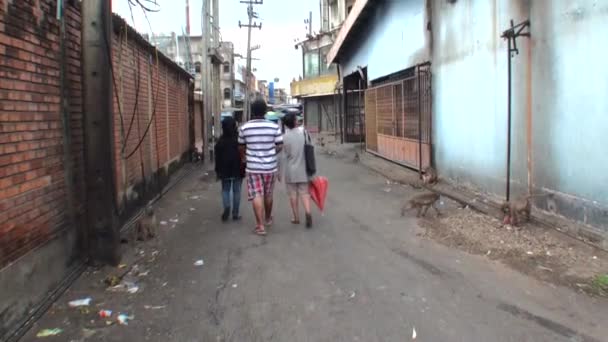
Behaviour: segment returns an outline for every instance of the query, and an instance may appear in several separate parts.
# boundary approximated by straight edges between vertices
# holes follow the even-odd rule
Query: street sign
[[[275,101],[274,96],[274,82],[269,82],[268,89],[269,94],[269,98],[268,102],[271,104],[274,104]]]

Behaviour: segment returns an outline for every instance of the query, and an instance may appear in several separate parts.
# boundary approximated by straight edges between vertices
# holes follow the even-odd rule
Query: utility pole
[[[210,27],[209,20],[209,10],[210,0],[202,0],[201,25],[202,32],[201,43],[201,87],[204,112],[203,116],[207,124],[207,131],[205,136],[211,138],[212,136],[212,122],[210,96],[210,79],[209,56]],[[213,150],[210,145],[212,141],[205,141],[203,145],[208,148],[210,160],[213,160]]]
[[[308,24],[309,28],[309,36],[312,37],[312,32],[313,34],[312,27],[312,22],[313,18],[312,20],[313,14],[312,16],[312,11],[310,11],[309,14],[309,20]]]
[[[258,18],[257,14],[253,10],[253,5],[259,5],[263,4],[263,0],[249,0],[245,1],[240,2],[248,4],[247,10],[248,18],[248,24],[242,24],[239,20],[239,28],[248,27],[247,53],[246,70],[246,74],[245,81],[246,79],[245,100],[245,106],[244,111],[246,120],[250,120],[250,94],[249,90],[251,70],[251,28],[258,28],[261,30],[262,26],[260,22],[260,24],[253,22],[253,18]]]
[[[221,106],[221,100],[220,79],[221,65],[216,63],[212,64],[213,70],[212,74],[213,78],[212,93],[213,103],[214,125],[215,129],[214,142],[219,138],[221,131],[220,126],[221,116],[220,118]],[[213,6],[213,20],[212,25],[214,54],[218,52],[220,47],[219,28],[219,0],[213,0],[212,4]]]
[[[111,66],[111,42],[113,38],[111,18],[111,2],[106,0],[88,0],[83,2],[82,16],[83,20],[82,36],[83,48],[83,60],[84,114],[85,176],[86,210],[87,230],[85,234],[89,247],[88,251],[92,261],[115,265],[120,262],[120,237],[116,212],[116,199],[114,195],[113,153],[114,141],[113,128],[112,73],[107,71]]]
[[[190,9],[189,0],[186,0],[186,32],[189,37],[191,32],[190,27]]]

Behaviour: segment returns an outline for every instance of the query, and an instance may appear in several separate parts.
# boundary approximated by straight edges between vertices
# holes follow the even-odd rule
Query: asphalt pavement
[[[424,237],[413,214],[402,218],[398,209],[415,190],[396,184],[387,184],[385,178],[349,161],[319,155],[318,170],[331,181],[325,214],[315,211],[313,230],[290,224],[289,205],[283,184],[277,184],[275,195],[275,223],[266,238],[253,235],[254,219],[249,203],[242,201],[243,221],[222,224],[219,184],[201,171],[190,176],[168,193],[158,204],[159,219],[165,222],[156,240],[134,246],[125,246],[128,264],[138,263],[149,272],[138,279],[140,289],[134,294],[108,292],[100,280],[113,271],[108,268],[85,274],[30,331],[23,341],[39,341],[35,334],[45,328],[63,328],[59,336],[44,338],[48,341],[399,341],[608,341],[608,304],[605,299],[596,299],[524,276],[497,262],[444,247]],[[127,326],[120,325],[111,319],[99,319],[96,312],[103,307],[134,316]],[[67,307],[68,300],[93,296],[91,307],[79,310]],[[198,260],[203,260],[203,266],[193,265]]]

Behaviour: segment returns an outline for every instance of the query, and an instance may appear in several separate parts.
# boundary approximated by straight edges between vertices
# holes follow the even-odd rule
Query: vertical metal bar
[[[114,136],[112,90],[112,76],[107,71],[111,64],[111,18],[110,1],[100,0],[88,0],[83,3],[83,59],[85,152],[86,216],[90,234],[90,255],[94,261],[116,265],[120,262],[120,240],[117,222],[114,191],[115,187],[113,172],[114,158]]]
[[[375,119],[376,133],[375,131],[376,137],[376,151],[374,152],[379,152],[378,134],[379,130],[378,119],[379,115],[378,108],[378,92],[379,88],[377,86],[374,91],[375,99]]]
[[[422,100],[421,85],[420,68],[418,65],[416,75],[417,80],[418,110],[418,167],[419,177],[422,178]]]
[[[508,61],[508,100],[507,98],[508,105],[508,109],[507,113],[508,117],[507,128],[507,149],[506,182],[506,201],[510,201],[510,179],[511,149],[511,114],[512,108],[511,101],[512,97],[511,84],[512,84],[511,73],[512,68],[511,61],[511,38],[508,38],[508,53],[507,57]]]
[[[342,113],[343,111],[342,118],[343,132],[344,138],[343,136],[342,142],[343,142],[348,139],[346,139],[348,129],[347,125],[348,105],[348,88],[347,83],[346,84],[347,79],[345,76],[344,80],[343,91],[344,95],[343,104],[344,107]]]
[[[528,194],[532,194],[532,44],[528,44],[527,57],[527,66],[528,64],[527,73],[527,164],[528,178],[527,176],[528,184]]]
[[[401,82],[401,93],[402,99],[401,97],[402,107],[401,115],[402,119],[402,137],[404,138],[406,137],[405,132],[406,115],[405,114],[405,80],[404,80],[402,81]]]
[[[343,86],[343,80],[341,76],[340,68],[340,64],[338,62],[337,66],[338,82],[339,82],[337,103],[338,110],[336,114],[336,125],[339,126],[340,139],[341,145],[343,142],[343,134],[342,130],[343,130],[341,114],[342,116],[342,101],[341,94]],[[339,87],[341,83],[342,87]]]
[[[394,85],[390,85],[387,87],[390,87],[391,91],[391,96],[392,102],[391,100],[392,120],[392,136],[395,137],[396,135],[396,123],[395,102],[396,100],[395,89]]]
[[[322,111],[321,98],[319,97],[316,102],[317,102],[317,107],[318,113],[317,118],[318,120],[317,125],[318,133],[321,133],[322,127]]]
[[[359,79],[359,84],[358,105],[358,110],[359,126],[360,144],[360,148],[362,152],[363,150],[363,136],[364,138],[363,131],[363,119],[361,115],[361,111],[362,107],[361,102],[361,97],[363,92],[362,87],[362,79]]]
[[[428,84],[426,88],[428,91],[428,133],[429,155],[429,165],[432,165],[433,151],[432,133],[433,115],[432,105],[433,101],[432,94],[433,94],[432,89],[432,75],[430,65],[427,71],[427,80]]]

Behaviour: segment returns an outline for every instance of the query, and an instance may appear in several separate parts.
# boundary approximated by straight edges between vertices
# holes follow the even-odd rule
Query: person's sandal
[[[226,222],[228,220],[230,213],[230,208],[225,208],[221,216],[221,218],[222,222]]]
[[[270,218],[266,220],[265,225],[266,227],[270,228],[273,224],[273,216],[270,217]]]
[[[299,225],[300,223],[300,221],[299,220],[291,219],[291,223],[295,225]]]
[[[254,231],[255,234],[261,236],[266,236],[267,233],[265,229],[263,228],[265,227],[256,227]]]
[[[311,227],[312,229],[312,218],[311,214],[306,214],[306,228],[310,229]]]

